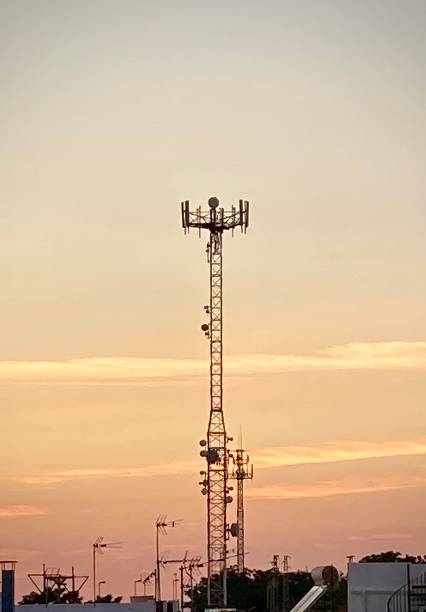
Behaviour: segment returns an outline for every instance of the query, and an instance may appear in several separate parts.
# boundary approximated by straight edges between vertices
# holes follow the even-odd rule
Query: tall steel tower
[[[238,208],[234,207],[227,211],[219,207],[219,200],[212,196],[208,201],[209,210],[203,211],[200,206],[195,211],[190,210],[189,201],[183,202],[181,206],[183,228],[187,232],[191,228],[198,228],[200,234],[203,229],[208,230],[209,236],[207,251],[210,273],[210,304],[204,308],[209,317],[209,324],[203,324],[202,329],[210,341],[210,412],[207,435],[207,439],[200,442],[203,448],[200,454],[206,459],[207,469],[202,472],[202,493],[207,496],[208,570],[208,605],[214,607],[222,607],[227,605],[226,579],[226,566],[228,529],[227,520],[227,505],[232,501],[227,483],[228,473],[228,456],[227,443],[231,440],[227,437],[223,411],[223,339],[222,242],[223,231],[240,227],[243,232],[247,229],[249,218],[249,205],[247,201],[240,200]]]
[[[237,566],[238,572],[244,572],[245,552],[244,544],[245,540],[244,521],[244,481],[253,478],[253,466],[250,462],[250,460],[244,449],[240,448],[233,453],[232,452],[233,468],[229,477],[237,481],[237,523],[238,527],[237,534]]]

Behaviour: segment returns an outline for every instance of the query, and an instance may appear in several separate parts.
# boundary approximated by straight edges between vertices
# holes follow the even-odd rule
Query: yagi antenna
[[[97,571],[96,559],[97,555],[103,554],[105,549],[109,548],[116,549],[121,548],[122,544],[121,542],[104,542],[104,536],[99,536],[92,545],[92,552],[93,574],[93,598],[94,606],[96,606],[97,593],[96,590],[97,585],[96,580],[96,569]]]
[[[155,593],[156,601],[161,601],[161,568],[164,564],[164,560],[160,554],[160,535],[167,536],[167,528],[174,528],[181,524],[181,520],[167,520],[167,514],[162,514],[157,517],[155,524],[156,532],[156,563],[155,586]]]

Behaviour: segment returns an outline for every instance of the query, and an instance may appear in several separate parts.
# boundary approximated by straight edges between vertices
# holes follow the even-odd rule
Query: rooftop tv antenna
[[[167,528],[172,528],[176,527],[180,524],[180,520],[167,521],[167,516],[164,514],[158,517],[155,523],[156,531],[156,562],[155,585],[155,597],[156,601],[161,601],[161,576],[160,569],[162,562],[160,555],[160,535],[167,535]]]
[[[218,198],[212,196],[208,201],[208,210],[203,210],[199,207],[191,212],[189,201],[182,202],[181,206],[182,224],[186,234],[190,228],[198,229],[200,236],[203,229],[210,233],[207,245],[207,254],[210,272],[210,298],[209,305],[204,307],[210,323],[205,323],[200,327],[210,342],[210,412],[207,435],[207,439],[200,442],[202,449],[200,453],[206,460],[207,468],[202,474],[202,494],[207,495],[207,525],[208,587],[207,591],[208,605],[212,607],[227,607],[227,580],[226,576],[228,527],[227,522],[227,505],[233,501],[227,484],[228,470],[228,456],[227,443],[231,440],[227,436],[223,411],[223,340],[222,241],[222,232],[240,227],[243,233],[247,230],[249,219],[249,202],[240,199],[238,207],[232,206],[230,211],[220,207]]]
[[[179,570],[180,572],[180,595],[181,611],[185,606],[184,598],[185,592],[185,588],[187,588],[191,594],[191,602],[193,598],[193,579],[194,571],[199,572],[199,568],[205,566],[201,561],[201,557],[197,556],[190,558],[188,555],[188,551],[186,551],[184,557],[180,559],[163,559],[162,562],[163,567],[167,564],[180,564]],[[185,584],[184,573],[190,581]]]
[[[149,586],[153,583],[151,583],[151,578],[155,578],[156,574],[156,570],[154,570],[142,579],[143,589],[143,595],[146,596],[146,591],[148,584]]]
[[[92,554],[93,576],[93,605],[96,606],[97,592],[96,572],[97,568],[96,563],[96,558],[98,554],[103,554],[105,548],[111,548],[116,549],[121,548],[122,544],[121,542],[104,542],[104,537],[100,536],[95,541],[92,546]]]

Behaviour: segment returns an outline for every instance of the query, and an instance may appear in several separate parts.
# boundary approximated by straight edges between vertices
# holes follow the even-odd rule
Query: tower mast
[[[204,477],[202,493],[207,496],[208,605],[214,607],[227,606],[226,575],[227,539],[228,535],[227,516],[227,505],[232,501],[227,484],[228,472],[228,455],[227,444],[229,440],[226,432],[223,409],[223,342],[222,239],[224,230],[233,230],[239,226],[243,232],[247,229],[249,216],[249,203],[240,199],[238,208],[233,206],[228,212],[219,207],[219,200],[212,196],[208,201],[209,210],[203,211],[200,206],[194,211],[190,210],[189,201],[183,202],[181,206],[183,228],[187,231],[191,228],[198,228],[200,235],[202,228],[209,231],[207,250],[210,274],[210,304],[204,308],[209,316],[209,324],[203,324],[202,329],[210,341],[210,409],[207,438],[200,443],[203,448],[200,454],[206,459],[207,469],[201,473]]]
[[[245,554],[245,540],[244,517],[244,481],[253,478],[253,467],[248,456],[240,443],[240,447],[232,455],[234,465],[230,477],[237,481],[237,523],[238,527],[237,536],[237,568],[240,573],[244,572]]]

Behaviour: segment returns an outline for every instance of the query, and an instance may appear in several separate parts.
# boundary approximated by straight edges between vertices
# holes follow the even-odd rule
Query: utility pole
[[[227,579],[226,575],[228,527],[227,520],[227,505],[232,502],[227,483],[228,473],[228,454],[227,443],[231,440],[227,437],[223,409],[223,311],[222,237],[224,231],[240,227],[242,232],[247,229],[249,218],[249,205],[247,201],[239,200],[239,208],[233,207],[227,211],[219,206],[219,201],[215,196],[208,199],[209,209],[203,211],[200,206],[195,211],[190,211],[189,200],[181,204],[182,224],[186,232],[193,228],[209,232],[209,240],[207,246],[207,252],[210,274],[210,304],[204,308],[210,323],[204,323],[201,327],[210,342],[210,411],[207,435],[207,439],[200,442],[202,449],[200,453],[206,460],[207,468],[202,474],[202,493],[207,496],[207,526],[208,580],[207,596],[209,607],[227,607]]]
[[[290,597],[289,586],[289,578],[288,573],[289,575],[290,565],[289,563],[291,556],[284,553],[283,558],[283,612],[289,612],[290,608],[290,604],[289,601]]]
[[[184,580],[184,565],[179,566],[180,578],[180,594],[181,612],[183,612],[184,606],[184,587],[185,589]]]
[[[279,602],[279,584],[280,580],[279,561],[279,555],[275,554],[274,553],[271,564],[272,566],[270,578],[267,585],[267,612],[279,612],[280,607]]]
[[[181,564],[179,568],[180,572],[180,591],[181,607],[183,610],[184,604],[184,591],[185,587],[184,580],[184,571],[189,578],[189,585],[185,585],[190,588],[191,596],[191,600],[192,602],[193,579],[193,570],[205,566],[201,561],[201,557],[197,556],[198,557],[188,558],[188,553],[187,551],[182,559],[165,559],[161,561],[162,565],[171,564]],[[175,573],[175,578],[177,575]],[[177,589],[176,592],[177,595]]]
[[[172,593],[173,593],[172,597],[173,601],[177,601],[178,597],[177,596],[177,586],[179,582],[178,575],[175,571],[173,581],[173,588]]]

